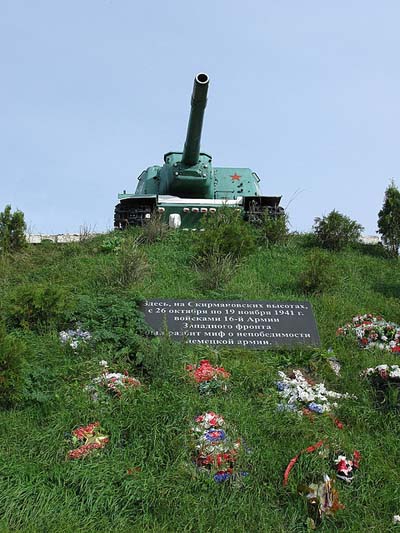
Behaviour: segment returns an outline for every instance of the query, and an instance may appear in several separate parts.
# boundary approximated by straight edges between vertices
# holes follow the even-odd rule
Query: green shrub
[[[259,225],[259,230],[262,241],[268,244],[282,244],[287,242],[289,236],[288,223],[288,217],[286,213],[280,216],[276,217],[271,217],[266,209],[264,212],[262,221]]]
[[[393,179],[385,192],[385,196],[383,205],[378,215],[378,231],[382,236],[382,240],[391,255],[396,256],[398,255],[400,244],[400,192],[395,185]]]
[[[7,308],[7,319],[12,327],[17,327],[34,330],[39,330],[43,327],[62,323],[69,304],[69,300],[64,289],[48,284],[25,284],[15,289],[10,298]]]
[[[100,246],[100,250],[104,252],[118,252],[120,249],[123,238],[121,232],[117,232],[119,233],[112,233],[106,236]]]
[[[26,225],[23,212],[17,210],[11,213],[11,206],[7,205],[4,211],[0,213],[0,252],[3,254],[10,253],[21,250],[26,244],[26,240],[25,235]]]
[[[125,357],[134,362],[139,362],[137,353],[142,345],[143,337],[151,333],[139,308],[140,299],[132,297],[129,301],[122,299],[117,295],[110,295],[104,296],[79,296],[75,304],[75,308],[68,317],[70,324],[80,323],[82,328],[92,334],[93,343],[101,349],[104,356],[109,354],[113,357]]]
[[[329,253],[319,250],[314,250],[308,255],[306,268],[301,272],[299,281],[300,289],[307,294],[318,294],[324,292],[337,286],[339,279],[337,269]]]
[[[212,255],[230,256],[235,260],[251,253],[255,248],[255,233],[252,227],[242,219],[241,213],[232,208],[227,207],[223,207],[213,214],[203,217],[201,228],[205,230],[196,234],[195,249],[196,258],[208,258]]]
[[[23,359],[25,352],[25,346],[22,341],[10,335],[6,335],[5,326],[0,324],[0,406],[6,408],[14,406],[21,398],[23,382],[22,377],[22,371]]]
[[[359,224],[348,217],[334,210],[327,215],[321,218],[315,218],[315,222],[313,227],[316,238],[317,244],[324,248],[337,251],[344,249],[348,245],[356,244],[359,240],[362,232],[364,228]]]

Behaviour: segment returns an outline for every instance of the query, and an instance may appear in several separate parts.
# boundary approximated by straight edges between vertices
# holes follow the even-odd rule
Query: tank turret
[[[201,134],[208,93],[209,79],[208,74],[200,73],[195,77],[191,101],[191,108],[183,152],[169,152],[164,155],[164,166],[150,166],[139,175],[135,193],[124,193],[118,195],[120,201],[115,209],[114,228],[124,228],[131,225],[142,225],[157,212],[161,213],[170,226],[195,229],[199,224],[202,216],[215,213],[217,209],[223,206],[233,207],[241,211],[245,219],[256,223],[267,209],[271,216],[278,216],[284,212],[279,205],[281,197],[271,196],[261,196],[259,188],[259,177],[249,168],[232,168],[212,167],[212,156],[200,151]]]

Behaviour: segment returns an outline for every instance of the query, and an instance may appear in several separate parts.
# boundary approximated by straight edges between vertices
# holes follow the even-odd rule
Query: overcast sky
[[[125,0],[0,0],[0,210],[8,203],[24,211],[32,232],[77,232],[83,223],[99,231],[111,228],[118,191],[135,191],[137,175],[147,166],[161,164],[164,152],[183,149],[194,74],[206,71],[211,78],[201,148],[213,155],[213,165],[250,167],[261,176],[263,194],[283,196],[282,205],[287,206],[293,230],[309,231],[315,218],[336,209],[362,223],[366,234],[374,234],[385,190],[392,176],[400,187],[399,127],[400,123],[400,0],[279,0],[203,0],[199,3],[188,0],[141,1]]]

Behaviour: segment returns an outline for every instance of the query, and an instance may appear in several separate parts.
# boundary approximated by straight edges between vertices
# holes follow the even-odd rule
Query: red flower
[[[343,429],[343,427],[344,427],[342,422],[337,418],[335,418],[334,422],[337,428],[339,429]]]
[[[353,464],[354,468],[358,469],[359,467],[359,463],[361,459],[361,453],[357,450],[356,449],[353,453]]]
[[[72,434],[78,438],[79,439],[83,439],[87,437],[88,435],[92,434],[94,429],[100,426],[99,422],[95,422],[86,426],[83,426],[74,430],[73,430]]]
[[[92,450],[102,448],[105,446],[108,441],[108,439],[104,439],[101,443],[97,442],[98,443],[94,443],[83,445],[76,449],[68,452],[68,458],[71,459],[78,459],[85,456],[91,452]]]
[[[186,365],[186,369],[192,376],[197,383],[199,383],[212,380],[215,377],[221,377],[225,379],[229,378],[230,373],[226,371],[223,367],[213,367],[209,360],[201,360],[198,366],[190,365]]]

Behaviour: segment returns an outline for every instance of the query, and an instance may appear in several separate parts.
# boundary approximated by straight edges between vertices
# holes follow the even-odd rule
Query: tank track
[[[252,224],[258,225],[262,223],[264,219],[265,213],[268,212],[268,215],[272,218],[277,218],[285,214],[284,208],[278,205],[263,205],[256,201],[252,201],[245,212],[245,220]]]
[[[150,215],[154,208],[152,205],[144,204],[127,205],[127,204],[120,203],[115,206],[114,221],[114,229],[125,229],[130,226],[144,226],[146,219],[146,215]]]

